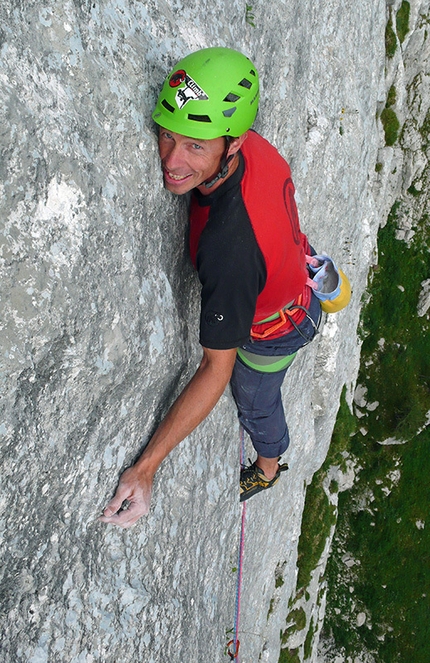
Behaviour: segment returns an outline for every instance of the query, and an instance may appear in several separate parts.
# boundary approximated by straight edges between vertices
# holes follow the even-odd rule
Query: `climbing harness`
[[[237,351],[238,356],[245,365],[258,372],[269,373],[276,373],[289,367],[293,361],[297,353],[296,352],[289,355],[279,356],[258,355],[242,348],[238,348]]]
[[[293,301],[286,305],[283,309],[263,320],[258,322],[254,322],[250,334],[252,341],[257,341],[264,340],[283,327],[289,321],[298,334],[303,338],[304,342],[301,346],[302,347],[310,343],[318,332],[320,318],[315,322],[307,308],[301,305],[302,299],[302,294],[297,299],[297,304]],[[265,373],[274,373],[279,372],[289,367],[292,363],[296,356],[297,352],[286,355],[264,355],[255,353],[244,347],[237,348],[237,354],[241,362],[255,371]],[[294,313],[298,310],[303,311],[313,327],[314,333],[310,336],[304,333],[303,329],[297,324],[293,317]],[[275,323],[260,333],[255,330],[256,326],[273,322]]]
[[[233,635],[233,639],[227,643],[227,652],[231,660],[236,660],[237,663],[240,663],[239,656],[240,641],[238,637],[239,633],[240,611],[241,590],[242,582],[243,561],[244,551],[245,530],[246,512],[246,501],[241,503],[242,505],[241,526],[239,547],[237,572],[238,574],[237,579],[236,602]],[[245,463],[245,439],[243,426],[240,429],[240,466],[242,467]]]
[[[302,299],[302,294],[297,299],[297,303],[291,302],[285,306],[281,310],[259,322],[253,323],[253,327],[251,330],[251,337],[255,340],[263,340],[265,339],[280,329],[289,321],[297,332],[308,342],[311,340],[305,336],[293,318],[294,313],[298,310],[302,310],[310,321],[316,332],[318,331],[318,327],[313,320],[307,308],[301,305]],[[270,327],[265,329],[263,333],[257,332],[254,328],[255,325],[259,325],[267,323],[272,321],[275,323]]]

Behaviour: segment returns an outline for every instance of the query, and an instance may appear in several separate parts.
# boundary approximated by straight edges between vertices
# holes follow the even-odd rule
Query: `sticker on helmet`
[[[186,84],[178,89],[175,98],[178,108],[181,109],[185,106],[188,101],[193,100],[207,100],[209,98],[202,88],[183,70],[177,70],[170,78],[169,83],[170,87],[177,88],[184,83]]]
[[[183,70],[176,70],[178,71],[174,72],[170,78],[169,83],[170,87],[177,87],[182,83],[183,83],[186,77],[186,72]]]

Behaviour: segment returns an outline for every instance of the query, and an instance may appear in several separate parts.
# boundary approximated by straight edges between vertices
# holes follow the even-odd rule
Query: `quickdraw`
[[[227,652],[231,660],[233,660],[237,658],[239,653],[240,644],[240,640],[233,641],[235,640],[230,640],[227,644]],[[235,650],[234,652],[230,649],[233,645],[235,646]]]

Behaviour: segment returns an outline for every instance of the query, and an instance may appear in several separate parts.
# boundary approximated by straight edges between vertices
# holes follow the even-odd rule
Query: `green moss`
[[[386,57],[392,58],[396,52],[397,46],[397,39],[390,20],[389,21],[386,26],[385,35],[385,41]]]
[[[407,192],[411,195],[415,197],[422,195],[422,191],[417,189],[413,183],[407,190]]]
[[[375,172],[379,173],[380,172],[383,170],[383,164],[381,162],[377,162],[375,166]]]
[[[423,150],[427,150],[430,144],[430,109],[427,113],[423,123],[421,127],[420,128],[420,132],[423,142]]]
[[[397,96],[396,89],[394,85],[392,85],[389,90],[387,96],[386,107],[390,107],[395,105]]]
[[[301,607],[293,610],[289,613],[286,621],[288,626],[284,632],[281,631],[281,644],[285,645],[292,634],[296,632],[304,629],[306,625],[306,614],[303,608]]]
[[[314,475],[311,485],[307,488],[305,504],[302,521],[302,525],[298,548],[298,570],[297,589],[305,587],[310,583],[311,575],[322,555],[327,537],[329,536],[331,527],[331,506],[325,493],[322,486],[322,480],[325,474],[322,469]]]
[[[383,126],[385,134],[385,141],[387,146],[393,146],[397,140],[400,128],[400,123],[394,110],[390,108],[385,108],[381,114],[381,119]]]
[[[306,614],[303,608],[298,608],[290,613],[289,618],[294,618],[296,625],[297,630],[302,630],[305,628],[306,624]]]
[[[300,663],[299,650],[297,649],[292,650],[288,649],[281,649],[280,655],[278,663]]]
[[[255,17],[253,13],[253,7],[250,5],[246,4],[246,12],[245,17],[246,23],[250,25],[255,28],[255,22],[254,24]]]
[[[371,297],[362,318],[365,331],[358,382],[367,388],[367,400],[380,402],[376,411],[363,410],[359,425],[369,430],[365,437],[358,431],[351,441],[351,452],[360,468],[352,490],[339,494],[339,517],[331,555],[327,565],[328,591],[325,630],[333,639],[337,650],[352,660],[367,649],[379,663],[428,663],[428,597],[430,593],[430,530],[425,523],[430,497],[428,477],[430,473],[430,428],[417,435],[417,428],[424,425],[430,406],[430,321],[425,317],[418,318],[416,307],[422,281],[429,276],[430,264],[430,229],[428,217],[414,218],[413,201],[404,199],[394,205],[386,224],[378,236],[379,270],[375,272],[371,286]],[[397,238],[399,212],[413,219],[415,235],[409,245]],[[357,610],[365,610],[372,628],[356,628]],[[361,563],[348,570],[341,559],[346,550]],[[384,446],[377,443],[389,437],[410,440],[402,445]],[[363,504],[367,494],[372,496],[372,503]],[[349,588],[354,585],[354,609]],[[394,482],[390,478],[395,472],[399,476]],[[383,493],[384,486],[391,490],[389,494]]]
[[[331,494],[335,494],[338,492],[339,488],[338,482],[334,480],[333,479],[330,483],[329,487],[329,491]]]
[[[314,635],[315,629],[314,623],[312,619],[307,635],[306,636],[306,637],[304,645],[304,660],[305,660],[309,659],[312,653],[312,643]]]
[[[277,588],[282,587],[284,583],[283,574],[286,562],[284,561],[283,563],[279,563],[276,568],[275,571],[275,588]]]
[[[400,43],[404,43],[403,42],[409,30],[410,4],[407,0],[403,0],[403,1],[397,13],[396,18],[396,27],[397,33]]]
[[[267,620],[268,620],[273,612],[274,607],[274,603],[275,599],[273,597],[270,602],[269,608],[267,616]]]
[[[407,440],[413,438],[419,428],[425,424],[426,414],[430,409],[430,342],[429,323],[426,318],[417,316],[417,303],[422,283],[428,276],[430,268],[430,231],[426,214],[414,226],[414,240],[409,247],[397,238],[397,215],[400,208],[398,204],[393,206],[386,225],[380,230],[378,239],[380,270],[374,274],[371,301],[363,313],[362,320],[366,333],[362,348],[363,357],[371,358],[373,362],[369,367],[364,366],[360,371],[359,383],[368,384],[368,402],[378,401],[380,405],[372,418],[372,435],[381,440],[391,437]],[[411,213],[403,204],[402,215]],[[378,342],[383,335],[385,342],[380,348]],[[398,285],[405,289],[400,292]]]

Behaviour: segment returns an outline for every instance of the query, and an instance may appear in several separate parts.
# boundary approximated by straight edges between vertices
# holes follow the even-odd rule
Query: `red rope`
[[[240,663],[239,654],[240,642],[238,638],[239,631],[241,592],[242,582],[243,562],[244,550],[245,532],[246,510],[246,500],[242,503],[241,527],[238,560],[238,574],[236,598],[236,603],[234,627],[233,633],[234,637],[227,645],[227,652],[231,659],[232,660],[236,659],[237,663]],[[240,451],[240,462],[241,468],[245,463],[245,448],[244,431],[241,426],[240,433],[241,448]]]

